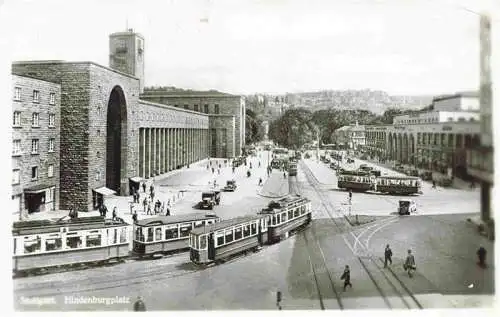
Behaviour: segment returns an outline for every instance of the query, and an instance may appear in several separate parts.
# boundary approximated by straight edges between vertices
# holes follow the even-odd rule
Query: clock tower
[[[140,91],[142,94],[144,87],[144,38],[141,34],[133,32],[133,29],[129,29],[125,32],[120,32],[114,33],[109,36],[110,51],[109,60],[109,67],[119,71],[139,78],[140,84]]]

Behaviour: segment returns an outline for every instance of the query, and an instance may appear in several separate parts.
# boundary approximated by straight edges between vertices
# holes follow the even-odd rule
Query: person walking
[[[436,189],[436,181],[434,180],[432,180],[432,188],[435,189]]]
[[[117,209],[116,205],[113,209],[112,215],[112,219],[115,220],[116,220],[117,216]]]
[[[145,214],[147,211],[147,206],[148,204],[146,196],[143,201],[144,211]]]
[[[146,311],[146,307],[144,302],[141,296],[138,296],[136,302],[135,302],[133,307],[134,311]]]
[[[148,202],[147,207],[147,215],[148,215],[152,214],[151,207],[151,203]]]
[[[262,178],[259,178],[259,182],[258,186],[262,186]]]
[[[134,212],[132,216],[133,222],[136,223],[137,223],[138,219],[137,213],[134,209]]]
[[[348,195],[349,199],[349,204],[353,203],[352,202],[352,189],[349,189]]]
[[[350,279],[350,270],[348,265],[346,265],[343,273],[341,277],[342,280],[344,280],[344,286],[343,290],[346,291],[346,287],[349,286],[352,288],[352,285]]]
[[[155,193],[153,190],[150,195],[151,197],[151,201],[154,201]]]
[[[389,244],[387,244],[385,249],[384,256],[385,260],[384,261],[384,269],[385,267],[386,269],[388,261],[392,266],[392,250],[390,248]]]
[[[143,191],[145,194],[146,190],[146,184],[144,181],[142,184]]]
[[[487,267],[486,266],[486,262],[485,264],[487,252],[485,248],[482,246],[481,245],[477,252],[478,260],[478,265],[483,268]]]
[[[408,254],[405,261],[404,266],[405,271],[407,271],[410,278],[413,276],[413,273],[416,269],[415,261],[414,256],[411,252],[411,250],[408,250]]]

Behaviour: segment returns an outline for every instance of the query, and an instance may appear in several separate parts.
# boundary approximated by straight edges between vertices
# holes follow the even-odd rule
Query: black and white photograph
[[[200,313],[258,311],[269,314],[354,311],[361,316],[370,312],[443,310],[442,314],[464,313],[463,309],[478,309],[482,316],[492,316],[495,305],[495,205],[494,110],[499,63],[500,2],[493,0],[121,0],[0,0],[0,22],[5,98],[2,109],[5,130],[4,161],[4,226],[3,271],[12,285],[3,290],[13,298],[4,303],[15,312],[187,312]]]

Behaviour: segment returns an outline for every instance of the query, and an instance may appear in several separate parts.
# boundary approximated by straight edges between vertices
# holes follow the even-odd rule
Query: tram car
[[[190,253],[190,260],[196,264],[207,264],[226,260],[236,255],[250,251],[256,251],[263,245],[267,243],[267,222],[266,215],[249,215],[221,221],[207,226],[196,228],[191,231],[189,239]]]
[[[190,214],[167,216],[159,216],[140,220],[134,224],[133,252],[133,255],[140,257],[148,257],[171,252],[175,252],[189,248],[189,237],[192,229],[214,224],[220,221],[220,218],[213,213],[192,213]]]
[[[54,267],[62,267],[70,265],[88,263],[103,263],[113,259],[118,259],[129,256],[129,240],[128,229],[129,225],[120,218],[113,220],[102,217],[83,217],[66,220],[62,218],[56,221],[52,220],[24,221],[14,223],[12,231],[14,247],[13,262],[13,270],[15,274]]]
[[[278,242],[283,239],[286,239],[289,235],[291,233],[308,225],[311,221],[311,201],[304,197],[297,195],[289,196],[276,201],[271,201],[266,208],[262,209],[259,214],[268,216],[268,241],[271,243]]]
[[[338,180],[337,185],[339,189],[345,189],[349,190],[350,189],[354,191],[364,191],[373,190],[375,183],[375,177],[368,172],[360,170],[343,170],[338,176]]]
[[[421,182],[420,178],[416,177],[406,176],[381,176],[376,178],[375,190],[378,192],[390,194],[401,195],[406,195],[417,194],[421,193]]]

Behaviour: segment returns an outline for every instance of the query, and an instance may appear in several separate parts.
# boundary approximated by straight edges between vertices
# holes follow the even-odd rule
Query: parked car
[[[417,211],[416,202],[410,199],[401,199],[400,201],[399,199],[398,213],[401,215],[409,215]]]
[[[222,189],[225,191],[230,192],[234,192],[236,190],[237,186],[235,180],[229,180],[226,182],[226,186]]]
[[[203,192],[202,195],[202,200],[198,203],[198,207],[201,209],[213,209],[214,206],[220,204],[220,199],[221,195],[220,191],[210,191],[208,192]]]

